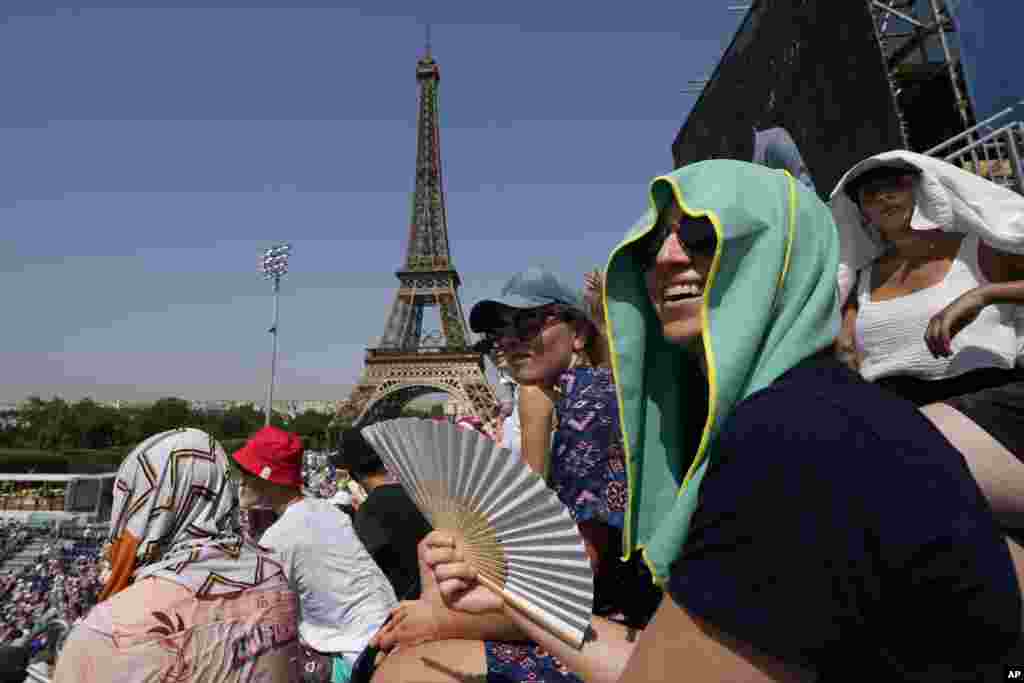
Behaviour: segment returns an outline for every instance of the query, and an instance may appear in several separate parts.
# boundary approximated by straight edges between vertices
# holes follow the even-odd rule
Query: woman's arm
[[[596,683],[613,683],[619,680],[642,632],[598,617],[592,617],[590,630],[586,637],[582,648],[578,650],[568,645],[542,628],[516,609],[506,605],[504,609],[510,620],[520,628],[527,637],[556,658],[570,670],[586,681]],[[644,680],[672,680],[674,676],[654,678]]]
[[[854,372],[859,373],[861,360],[856,343],[856,320],[858,313],[858,304],[856,296],[851,296],[843,309],[842,321],[840,333],[835,342],[835,352],[838,360],[849,367]]]
[[[669,599],[665,599],[648,628],[642,631],[630,628],[596,617],[592,618],[591,629],[581,649],[571,647],[538,626],[512,607],[506,606],[505,611],[526,635],[584,680],[593,683],[666,681],[679,679],[680,671],[686,671],[686,680],[709,681],[785,682],[794,683],[814,680],[814,673],[791,668],[780,661],[728,636],[704,621],[694,617]]]
[[[925,342],[932,354],[938,357],[952,356],[951,341],[962,329],[973,322],[984,308],[993,304],[1011,304],[1024,307],[1024,256],[1016,255],[998,251],[983,243],[979,254],[981,269],[990,283],[970,290],[959,297],[932,318],[925,333]]]
[[[529,466],[542,477],[546,477],[552,427],[554,421],[555,405],[554,397],[542,387],[522,385],[519,389],[518,402],[522,439],[521,447],[522,457]]]
[[[591,619],[591,628],[582,648],[578,650],[556,638],[517,609],[505,603],[502,597],[476,582],[476,572],[464,559],[461,545],[452,535],[445,532],[433,532],[424,540],[421,558],[430,569],[437,594],[449,609],[466,617],[500,614],[527,639],[532,640],[585,680],[597,683],[617,681],[635,643],[637,631],[596,617]]]
[[[386,652],[398,647],[404,648],[424,643],[445,640],[469,640],[520,641],[527,638],[518,625],[500,610],[484,613],[470,613],[453,610],[445,606],[442,601],[425,596],[419,600],[403,602],[393,610],[390,619],[373,638],[370,644]]]
[[[983,272],[990,284],[978,288],[983,293],[988,304],[1007,303],[1020,304],[1024,303],[1024,255],[1013,254],[997,250],[982,242],[979,257],[980,265]]]
[[[980,264],[983,271],[990,284],[978,288],[987,305],[1001,303],[1024,304],[1024,256],[1000,251],[988,246],[982,242],[980,254]]]
[[[705,622],[692,616],[670,599],[665,599],[647,630],[640,631],[594,617],[591,630],[581,650],[569,646],[542,629],[511,607],[504,608],[530,638],[584,680],[593,683],[646,683],[650,681],[680,680],[680,672],[685,671],[685,680],[700,681],[730,681],[795,683],[814,680],[813,673],[790,668],[775,658],[759,653],[749,646],[729,637]]]
[[[523,640],[525,636],[520,629],[497,605],[492,609],[467,611],[451,609],[445,602],[439,588],[431,563],[432,551],[435,555],[439,552],[435,548],[439,543],[443,551],[453,542],[448,533],[433,531],[419,543],[417,550],[421,590],[420,600],[403,602],[392,611],[391,618],[370,643],[386,652],[397,646],[406,647],[427,642],[450,639],[469,640],[493,640],[512,641]]]

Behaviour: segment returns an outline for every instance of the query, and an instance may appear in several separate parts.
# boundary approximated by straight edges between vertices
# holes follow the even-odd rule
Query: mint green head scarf
[[[836,283],[839,249],[837,230],[828,207],[786,173],[738,161],[712,160],[693,164],[651,181],[649,208],[611,255],[606,273],[605,308],[622,424],[630,492],[624,535],[625,556],[640,548],[658,583],[662,584],[685,542],[703,477],[714,458],[715,439],[736,404],[771,383],[802,360],[831,345],[840,330]],[[644,270],[635,244],[655,226],[659,212],[674,200],[687,216],[710,219],[717,235],[717,247],[707,279],[702,310],[702,343],[708,378],[698,373],[694,354],[667,342],[647,293]],[[761,452],[754,445],[742,457],[785,457]],[[706,422],[701,423],[705,399],[708,407]]]

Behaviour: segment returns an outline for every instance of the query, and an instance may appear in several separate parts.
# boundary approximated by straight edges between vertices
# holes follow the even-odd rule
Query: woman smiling
[[[425,539],[425,560],[448,607],[467,612],[501,611],[525,633],[586,681],[974,680],[995,668],[1021,635],[1021,595],[1010,550],[960,455],[912,405],[884,393],[833,360],[831,348],[840,325],[835,283],[839,256],[838,236],[827,206],[788,175],[741,162],[718,160],[689,165],[652,181],[648,210],[611,256],[606,278],[607,316],[629,475],[629,497],[624,529],[626,551],[641,553],[669,595],[641,635],[594,617],[592,635],[579,651],[560,644],[480,584],[448,535],[436,532]],[[476,669],[443,642],[390,657],[379,672],[382,680],[453,680]],[[416,660],[447,665],[417,669]]]

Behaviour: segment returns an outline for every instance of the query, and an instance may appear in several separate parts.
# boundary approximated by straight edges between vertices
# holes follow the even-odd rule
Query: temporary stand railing
[[[937,157],[981,176],[1024,195],[1024,169],[1021,162],[1024,157],[1024,122],[1016,121],[995,128],[993,124],[1011,113],[1015,107],[1008,107],[1000,112],[929,150],[925,154]]]

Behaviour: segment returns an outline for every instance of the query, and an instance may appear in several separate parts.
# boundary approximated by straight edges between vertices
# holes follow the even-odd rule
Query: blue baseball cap
[[[513,276],[503,287],[499,298],[478,302],[471,310],[469,319],[471,330],[476,333],[484,333],[493,331],[505,325],[510,313],[516,311],[554,304],[562,304],[574,309],[583,317],[589,319],[589,313],[581,295],[577,290],[566,284],[552,272],[540,267],[532,267]]]

